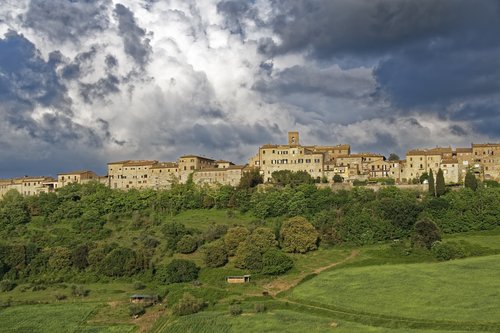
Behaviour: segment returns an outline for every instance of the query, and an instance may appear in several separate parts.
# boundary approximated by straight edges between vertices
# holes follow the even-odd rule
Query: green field
[[[86,324],[85,322],[97,308],[96,304],[81,303],[77,304],[45,305],[32,305],[14,306],[0,311],[0,315],[1,331],[5,333],[51,333],[55,332],[66,333],[127,333],[134,331],[135,327],[130,325],[96,326]]]
[[[355,267],[328,271],[294,289],[291,294],[292,299],[309,303],[322,304],[329,308],[345,310],[350,312],[374,314],[397,318],[411,318],[421,320],[478,323],[492,323],[500,328],[500,280],[497,275],[500,270],[500,255],[465,259],[441,263],[432,263]]]
[[[402,328],[394,329],[369,326],[342,320],[338,320],[323,316],[288,310],[274,310],[267,313],[260,314],[250,313],[235,317],[221,312],[204,312],[190,316],[178,318],[167,323],[155,331],[155,333],[210,333],[214,332],[221,333],[257,333],[276,332],[299,333],[307,332],[312,333],[334,332],[345,333],[363,332],[384,333],[457,333],[466,331],[450,331],[407,329]],[[473,333],[475,331],[467,331]]]

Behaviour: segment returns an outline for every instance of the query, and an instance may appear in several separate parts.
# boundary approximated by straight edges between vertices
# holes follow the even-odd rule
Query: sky
[[[78,169],[89,169],[105,175],[107,162],[125,159],[151,159],[174,162],[182,154],[196,154],[245,164],[263,143],[286,143],[287,131],[298,130],[302,144],[351,144],[351,151],[405,154],[409,148],[444,146],[470,146],[471,142],[500,142],[500,0],[221,0],[0,0],[0,178],[28,175],[50,175]]]

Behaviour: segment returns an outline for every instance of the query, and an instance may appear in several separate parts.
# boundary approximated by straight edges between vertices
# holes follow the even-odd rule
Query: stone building
[[[166,189],[171,188],[172,184],[176,183],[180,181],[179,176],[179,164],[172,162],[161,162],[153,165],[149,170],[149,185],[154,189]]]
[[[482,179],[487,180],[500,180],[500,143],[487,143],[483,144],[472,144],[472,157],[476,174]]]
[[[159,162],[158,161],[152,160],[127,160],[123,161],[112,162],[108,163],[108,186],[113,189],[121,189],[125,190],[134,188],[139,189],[151,188],[152,186],[149,181],[150,169]]]
[[[67,172],[63,173],[59,173],[57,177],[57,186],[54,188],[60,188],[72,183],[81,184],[85,184],[94,181],[100,182],[100,177],[93,172],[88,170],[81,170],[79,171]]]
[[[193,183],[200,185],[206,184],[211,185],[225,185],[238,186],[245,170],[247,166],[243,165],[234,165],[226,165],[214,168],[207,168],[195,170],[193,174]]]
[[[36,194],[53,192],[57,187],[57,182],[55,178],[44,176],[37,177],[29,176],[19,178],[7,179],[0,180],[0,198],[2,198],[8,191],[13,190],[17,191],[21,194],[25,196],[38,195]]]

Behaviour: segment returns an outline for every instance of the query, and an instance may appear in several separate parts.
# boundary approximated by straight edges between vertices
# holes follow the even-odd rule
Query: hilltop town
[[[8,179],[0,179],[0,198],[13,189],[26,196],[50,192],[72,183],[82,184],[94,181],[100,182],[113,189],[169,189],[173,183],[185,183],[191,176],[194,183],[201,185],[205,184],[238,185],[243,173],[253,168],[259,168],[265,182],[271,182],[273,172],[283,170],[308,172],[317,182],[334,183],[334,175],[339,175],[343,182],[368,181],[374,179],[392,179],[397,184],[413,183],[425,173],[442,169],[446,184],[459,184],[463,182],[466,173],[469,169],[480,180],[500,180],[500,143],[471,144],[471,147],[458,147],[454,150],[450,147],[441,147],[407,150],[406,159],[388,158],[380,154],[372,153],[351,153],[350,144],[326,146],[309,146],[300,144],[299,132],[288,132],[288,144],[266,144],[260,147],[257,152],[246,165],[236,165],[230,161],[213,159],[195,155],[183,155],[175,162],[160,162],[156,160],[126,160],[107,163],[108,175],[98,176],[94,171],[86,170],[59,173],[56,178],[46,176],[34,177],[30,176]]]

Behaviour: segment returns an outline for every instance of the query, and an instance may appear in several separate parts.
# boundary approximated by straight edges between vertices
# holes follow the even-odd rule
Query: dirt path
[[[279,293],[290,289],[294,287],[306,276],[311,273],[318,274],[328,269],[344,263],[354,258],[359,254],[359,250],[353,250],[350,255],[340,261],[332,263],[328,265],[317,268],[311,272],[303,272],[296,277],[292,280],[285,280],[281,278],[278,278],[265,285],[264,284],[264,288],[270,295],[275,296]]]

